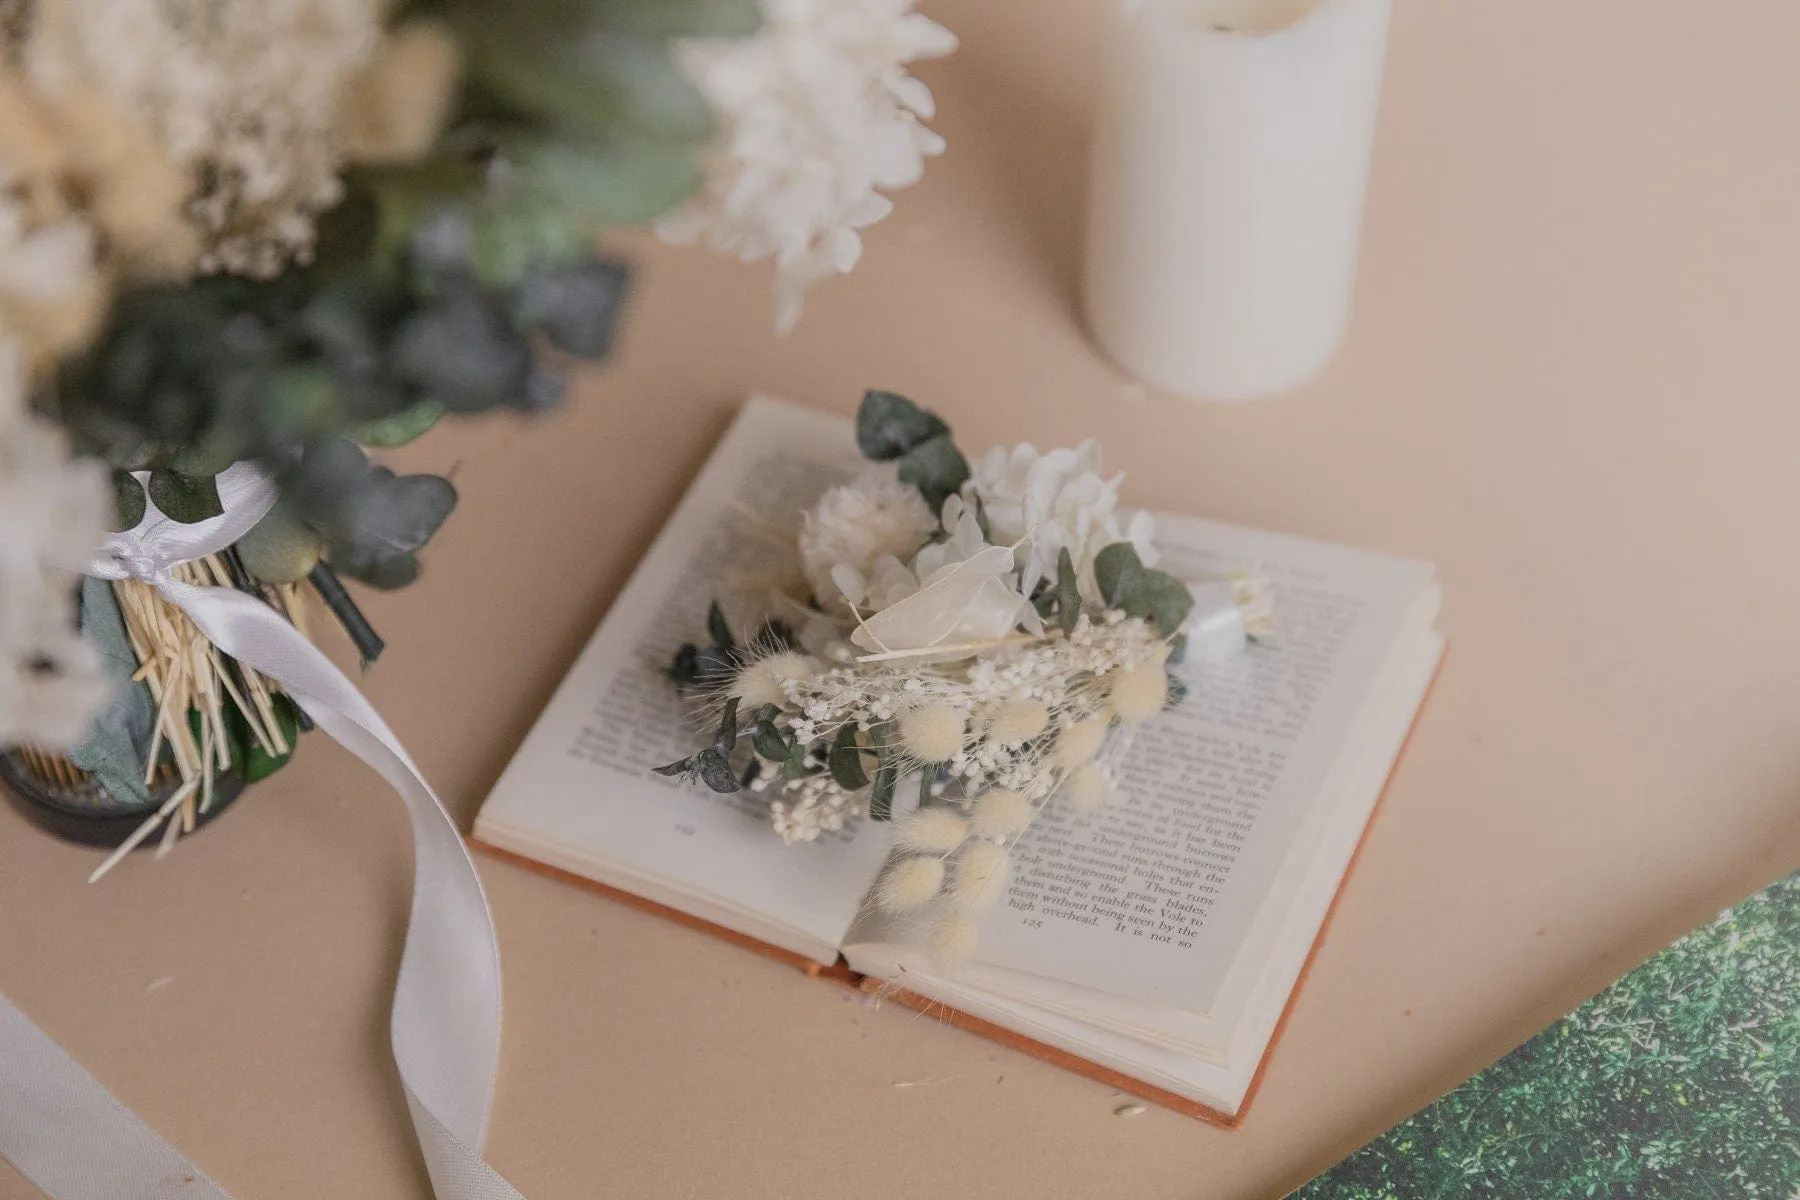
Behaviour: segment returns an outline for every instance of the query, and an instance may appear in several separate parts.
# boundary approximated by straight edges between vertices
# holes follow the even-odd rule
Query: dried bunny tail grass
[[[1094,758],[1103,746],[1111,722],[1108,715],[1096,715],[1081,720],[1060,733],[1051,752],[1051,758],[1055,766],[1065,771],[1073,771]]]
[[[922,939],[933,966],[940,971],[953,971],[965,965],[973,956],[978,944],[979,937],[976,923],[968,917],[952,911],[944,911],[927,925]]]
[[[894,846],[900,851],[924,854],[947,855],[961,846],[968,836],[968,822],[960,815],[945,807],[936,806],[916,810],[894,824]]]
[[[1161,663],[1147,662],[1117,673],[1113,680],[1109,692],[1113,711],[1122,721],[1136,723],[1148,720],[1160,713],[1167,702],[1169,685]]]
[[[737,698],[744,710],[752,710],[766,704],[772,704],[782,708],[791,707],[787,689],[789,684],[810,679],[815,665],[804,655],[784,649],[759,657],[749,658],[732,678],[726,689],[726,695]]]
[[[999,745],[1010,748],[1019,746],[1042,733],[1049,724],[1050,712],[1044,704],[1034,699],[1007,703],[990,716],[985,732],[987,737]]]
[[[1004,847],[992,841],[972,841],[957,855],[955,876],[947,889],[947,896],[954,909],[964,913],[977,913],[992,907],[1005,893],[1012,877],[1012,858]]]
[[[955,757],[963,748],[965,728],[964,716],[948,704],[928,704],[914,707],[902,713],[898,719],[899,743],[904,752],[921,763],[945,762]]]
[[[1113,788],[1105,768],[1096,763],[1089,762],[1070,774],[1064,784],[1064,794],[1071,808],[1078,812],[1086,814],[1096,812],[1111,801]]]
[[[923,907],[938,896],[946,874],[943,860],[933,857],[911,857],[894,862],[883,875],[875,891],[875,904],[880,910],[892,914],[908,913]]]
[[[1035,809],[1031,801],[1019,791],[1004,788],[989,791],[976,799],[971,824],[972,832],[978,837],[990,839],[1005,839],[1015,837],[1024,831],[1035,814]]]

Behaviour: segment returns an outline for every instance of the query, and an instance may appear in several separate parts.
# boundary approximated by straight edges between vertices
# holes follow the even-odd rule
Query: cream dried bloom
[[[937,531],[938,521],[914,486],[900,482],[893,468],[868,470],[853,482],[829,489],[802,519],[798,542],[803,574],[821,608],[830,613],[843,614],[845,594],[833,573],[839,568],[845,568],[859,578],[866,576],[882,558],[908,559]]]
[[[1154,543],[1154,521],[1142,510],[1128,516],[1118,507],[1117,494],[1122,477],[1101,478],[1099,446],[1091,439],[1078,447],[1040,453],[1029,442],[1010,449],[994,447],[971,466],[971,478],[964,488],[965,494],[979,499],[994,540],[1017,545],[1022,590],[1029,595],[1041,579],[1055,579],[1060,552],[1067,548],[1076,568],[1079,592],[1088,603],[1101,603],[1094,572],[1094,559],[1107,545],[1130,541],[1144,565],[1154,567],[1160,559]]]
[[[23,741],[61,748],[78,740],[110,689],[97,653],[79,635],[75,619],[73,570],[100,543],[104,531],[108,491],[103,468],[97,462],[69,460],[60,433],[25,412],[18,349],[0,344],[0,746]]]
[[[746,262],[775,258],[776,328],[785,333],[798,321],[805,291],[814,282],[852,269],[862,253],[858,230],[886,217],[893,204],[881,193],[911,186],[922,176],[925,158],[941,153],[945,143],[923,124],[935,111],[930,91],[905,69],[911,62],[949,54],[957,45],[952,33],[913,10],[913,0],[763,0],[764,27],[749,39],[697,39],[681,47],[681,64],[716,111],[722,127],[703,190],[695,199],[657,224],[659,235],[674,243],[698,242]]]
[[[164,155],[193,181],[186,214],[202,235],[201,268],[267,277],[311,255],[315,217],[343,195],[338,173],[342,158],[336,124],[341,93],[380,47],[384,5],[376,0],[38,0],[21,53],[23,67],[35,88],[54,99],[97,88],[114,107],[129,113],[149,131]]]

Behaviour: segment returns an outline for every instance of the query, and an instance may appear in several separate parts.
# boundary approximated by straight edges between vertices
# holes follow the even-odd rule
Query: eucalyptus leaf
[[[456,491],[447,480],[428,475],[396,476],[387,468],[371,464],[361,450],[343,439],[329,439],[309,446],[291,482],[288,497],[295,514],[324,538],[327,558],[338,571],[380,587],[402,587],[417,575],[418,565],[412,553],[423,546],[455,507]]]
[[[635,33],[667,37],[697,37],[740,38],[752,35],[761,27],[761,14],[757,0],[598,0],[594,7],[608,26]]]
[[[221,515],[223,511],[214,476],[186,477],[171,470],[155,470],[150,473],[148,488],[149,498],[163,514],[180,523],[192,524]]]
[[[274,583],[296,583],[305,579],[321,556],[323,544],[318,534],[298,518],[287,505],[278,503],[235,545],[245,569],[252,577]]]
[[[935,438],[949,436],[950,429],[939,417],[897,394],[878,390],[867,391],[858,410],[856,429],[859,448],[865,457],[877,461],[888,461],[899,458],[915,448]]]
[[[1074,631],[1081,612],[1081,599],[1079,594],[1077,574],[1070,550],[1065,546],[1059,550],[1055,591],[1057,599],[1057,613],[1059,626],[1067,636]]]
[[[1096,556],[1094,564],[1096,579],[1102,598],[1108,608],[1122,607],[1127,597],[1133,594],[1138,586],[1144,569],[1134,546],[1128,542],[1118,542],[1104,547]]]
[[[969,465],[946,432],[918,444],[906,452],[899,461],[898,477],[901,482],[911,484],[919,489],[928,507],[935,513],[941,509],[946,498],[960,489],[971,476]]]
[[[127,530],[135,528],[143,519],[147,510],[147,500],[143,484],[130,472],[116,469],[112,474],[115,500],[115,530]]]
[[[887,726],[883,724],[874,727],[871,732],[878,754],[873,783],[870,791],[869,814],[871,820],[881,822],[890,820],[892,815],[892,804],[898,781],[899,773],[897,758],[887,738]]]
[[[711,747],[722,756],[728,756],[734,749],[739,736],[738,719],[739,700],[735,697],[731,697],[726,700],[721,717],[720,725]]]
[[[496,296],[466,280],[452,285],[402,322],[395,334],[391,350],[393,370],[398,377],[450,412],[471,412],[524,403],[532,362],[531,347]]]
[[[707,618],[707,627],[714,646],[726,650],[734,649],[735,641],[727,620],[718,602],[714,601],[709,608]]]
[[[514,176],[509,183],[521,203],[540,204],[575,217],[587,225],[637,225],[646,223],[689,197],[705,180],[693,146],[685,141],[619,139],[591,141],[536,137],[507,139],[503,145]]]
[[[709,747],[695,756],[696,770],[701,780],[716,793],[734,793],[742,789],[739,782],[725,757],[716,749]]]
[[[416,403],[392,416],[365,423],[349,430],[348,435],[352,440],[364,446],[376,448],[391,448],[407,444],[432,429],[444,414],[444,409],[436,403],[425,401]]]
[[[828,764],[833,780],[846,791],[856,791],[868,786],[870,781],[861,764],[862,749],[857,744],[858,730],[854,724],[847,724],[841,728],[834,741],[828,757]]]
[[[1193,606],[1193,598],[1187,586],[1174,576],[1162,571],[1146,569],[1140,573],[1138,583],[1124,607],[1128,615],[1147,618],[1163,636],[1174,636],[1180,632]]]
[[[681,686],[692,686],[700,680],[699,651],[694,643],[685,643],[677,651],[666,673],[672,681]]]
[[[1176,707],[1185,699],[1189,692],[1189,687],[1182,679],[1170,672],[1167,676],[1167,695],[1164,707],[1168,709]]]
[[[769,718],[763,717],[757,720],[754,727],[752,744],[757,754],[763,758],[775,762],[784,762],[791,756],[793,748],[790,743]]]
[[[558,349],[589,360],[598,360],[610,352],[626,295],[629,274],[622,264],[592,258],[586,262],[529,270],[521,281],[516,294],[514,316],[525,330],[540,332]]]
[[[782,767],[783,778],[791,782],[818,774],[820,770],[809,763],[809,747],[795,745]]]
[[[145,805],[151,800],[143,781],[156,718],[156,706],[147,684],[132,678],[139,666],[110,582],[84,576],[81,587],[81,634],[96,650],[114,687],[104,707],[97,713],[85,739],[69,753],[71,762],[92,774],[116,801]]]

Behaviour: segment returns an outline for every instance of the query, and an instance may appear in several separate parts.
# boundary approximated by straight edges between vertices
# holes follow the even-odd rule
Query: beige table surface
[[[1800,9],[1785,0],[1744,0],[1716,13],[1672,0],[1566,3],[1400,1],[1395,19],[1355,330],[1344,354],[1315,387],[1251,407],[1189,405],[1132,388],[1084,342],[1072,301],[1099,0],[939,0],[926,6],[964,38],[960,55],[927,68],[951,150],[879,229],[856,276],[819,288],[796,337],[772,339],[764,273],[635,243],[643,282],[620,359],[585,382],[568,410],[535,426],[495,421],[435,434],[405,458],[454,472],[465,503],[433,548],[420,587],[367,604],[391,644],[369,691],[465,823],[748,388],[849,413],[866,386],[897,389],[945,412],[970,447],[1025,435],[1052,445],[1100,434],[1134,501],[1418,556],[1440,564],[1452,652],[1247,1125],[1229,1134],[1159,1110],[1118,1119],[1114,1092],[893,1007],[877,1010],[748,953],[518,869],[483,862],[506,964],[507,1014],[489,1158],[533,1200],[609,1197],[1274,1197],[1519,1041],[1662,943],[1800,862],[1800,471],[1800,71]],[[0,810],[0,988],[242,1200],[422,1197],[426,1192],[384,1032],[408,896],[409,849],[399,803],[345,754],[315,737],[294,767],[160,865],[140,855],[96,888],[82,883],[97,855],[57,844]],[[0,1198],[35,1194],[0,1164]]]

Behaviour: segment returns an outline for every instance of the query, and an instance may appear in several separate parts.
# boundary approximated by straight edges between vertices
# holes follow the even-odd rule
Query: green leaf
[[[695,756],[691,756],[653,769],[653,773],[669,777],[682,777],[694,772],[697,768]]]
[[[170,470],[153,470],[150,475],[148,488],[149,498],[161,512],[173,520],[185,524],[197,523],[220,515],[223,511],[214,477],[186,477]]]
[[[726,699],[719,728],[711,747],[722,757],[728,756],[734,749],[739,736],[738,717],[739,700],[735,696]]]
[[[721,649],[729,650],[735,647],[733,634],[718,602],[714,601],[710,606],[707,617],[707,627],[714,646]]]
[[[862,752],[857,743],[858,731],[854,723],[845,725],[839,730],[828,757],[828,764],[833,780],[846,791],[857,791],[869,785],[869,779],[862,766],[861,759]]]
[[[413,405],[390,417],[368,422],[350,429],[347,436],[364,447],[389,448],[407,444],[432,429],[444,414],[443,407],[429,401],[424,401]]]
[[[589,226],[642,225],[670,210],[697,190],[706,178],[691,145],[685,141],[591,140],[533,136],[508,138],[501,144],[514,173],[506,185],[510,190],[495,201],[500,207],[542,205],[549,211],[562,212]]]
[[[608,26],[635,33],[664,37],[710,37],[733,38],[749,37],[761,27],[761,12],[756,0],[598,0],[597,9]]]
[[[1159,570],[1146,570],[1142,572],[1136,595],[1127,610],[1130,615],[1146,617],[1162,635],[1171,637],[1180,633],[1193,606],[1193,598],[1187,586],[1174,576]]]
[[[941,509],[946,498],[960,489],[971,475],[968,464],[947,432],[921,443],[910,450],[899,460],[898,477],[901,482],[911,484],[919,489],[928,507],[935,513]]]
[[[875,461],[888,461],[899,458],[915,448],[935,438],[949,436],[950,429],[939,417],[897,394],[878,390],[866,391],[858,413],[856,427],[859,448],[865,457]]]
[[[411,582],[419,571],[413,552],[422,547],[452,511],[458,496],[449,481],[429,475],[396,476],[387,468],[371,464],[361,450],[344,439],[329,439],[309,446],[290,485],[287,499],[295,515],[319,533],[326,544],[326,556],[337,571],[379,587],[399,587]]]
[[[1127,596],[1135,592],[1144,569],[1135,548],[1128,542],[1118,542],[1103,548],[1095,557],[1095,573],[1102,599],[1109,609],[1122,606]]]
[[[885,723],[872,728],[871,732],[877,751],[877,763],[873,785],[870,792],[869,814],[871,820],[881,822],[891,820],[893,798],[896,790],[899,773],[897,758],[888,742],[887,734],[888,728]]]
[[[708,747],[695,756],[695,764],[700,779],[713,791],[721,793],[734,793],[741,790],[741,786],[724,755],[714,748]]]
[[[592,258],[587,262],[528,270],[518,288],[514,303],[514,316],[524,330],[541,333],[558,349],[589,360],[600,360],[610,352],[627,293],[628,273],[622,264]]]
[[[1070,550],[1065,546],[1059,551],[1055,592],[1057,604],[1058,625],[1066,635],[1073,633],[1081,612],[1081,601],[1079,593],[1077,575]]]
[[[793,752],[793,748],[787,739],[768,717],[759,717],[754,727],[752,744],[757,754],[763,758],[773,762],[786,762]]]
[[[135,528],[142,520],[147,510],[147,502],[144,487],[132,473],[120,470],[112,473],[115,498],[115,519],[114,530],[127,530]]]
[[[156,718],[156,705],[146,683],[132,680],[138,666],[111,583],[84,576],[81,587],[81,634],[98,652],[114,687],[105,706],[97,714],[84,741],[69,753],[71,761],[94,776],[115,799],[123,803],[148,804],[150,800],[143,778]]]
[[[288,506],[278,502],[236,545],[245,569],[255,578],[274,583],[294,583],[304,579],[321,557],[322,543],[319,535],[299,520]]]
[[[783,764],[782,774],[785,780],[794,781],[818,774],[819,769],[808,764],[809,747],[796,744]]]
[[[288,747],[286,753],[272,754],[250,733],[247,723],[243,725],[240,763],[246,783],[256,783],[269,777],[286,765],[292,758],[298,742],[299,730],[297,711],[290,698],[284,695],[272,696],[275,721]],[[233,705],[230,711],[241,722],[243,718]]]
[[[451,412],[469,413],[505,406],[529,407],[527,387],[533,363],[532,348],[496,295],[465,280],[449,286],[400,324],[392,342],[391,365],[396,377]]]
[[[1167,709],[1176,707],[1185,699],[1189,692],[1188,685],[1181,679],[1172,673],[1167,675],[1167,696],[1164,707]]]

